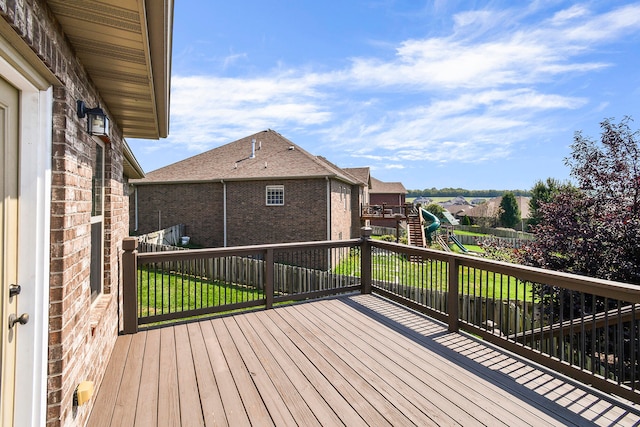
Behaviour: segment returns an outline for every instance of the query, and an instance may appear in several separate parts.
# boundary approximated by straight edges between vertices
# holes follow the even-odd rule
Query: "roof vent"
[[[252,159],[255,158],[256,154],[255,153],[255,147],[256,141],[254,137],[251,142],[252,146],[250,158]]]
[[[295,148],[295,146],[291,145],[293,146],[289,146],[288,150],[291,151],[293,151]]]

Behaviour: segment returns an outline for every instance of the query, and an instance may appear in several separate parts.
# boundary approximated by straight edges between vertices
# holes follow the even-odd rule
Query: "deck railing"
[[[136,240],[130,237],[123,242],[124,253],[123,257],[124,291],[123,304],[124,332],[135,333],[139,325],[168,321],[235,310],[260,307],[271,308],[273,304],[360,290],[360,272],[359,239],[336,242],[318,242],[207,249],[151,252],[138,253]]]
[[[123,259],[124,292],[123,297],[124,333],[135,333],[140,325],[247,308],[271,308],[274,304],[357,291],[365,293],[375,292],[447,323],[450,331],[466,330],[492,343],[606,391],[640,403],[640,286],[619,283],[488,260],[482,258],[373,240],[364,235],[361,239],[137,254],[135,239],[125,239]]]
[[[465,330],[501,347],[608,392],[640,403],[640,286],[625,284],[484,259],[477,257],[406,246],[387,242],[371,241],[372,290],[447,323],[450,331]]]

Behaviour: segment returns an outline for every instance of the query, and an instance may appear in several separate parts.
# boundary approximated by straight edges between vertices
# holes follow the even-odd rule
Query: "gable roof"
[[[498,196],[490,199],[476,206],[465,214],[470,217],[494,217],[498,215],[500,204],[502,200],[502,196]],[[521,215],[521,219],[528,219],[530,216],[529,203],[530,197],[522,196],[515,196]]]
[[[370,167],[356,167],[354,168],[343,168],[343,170],[347,172],[361,183],[367,186],[367,187],[371,187],[370,172]]]
[[[401,182],[384,182],[377,179],[371,176],[371,185],[370,194],[407,194],[407,191],[404,186]]]
[[[129,182],[139,185],[159,183],[174,183],[252,180],[309,178],[335,178],[350,184],[357,184],[356,180],[346,172],[324,158],[310,154],[275,131],[269,129],[240,139],[148,173],[145,178]],[[252,140],[255,140],[254,156],[252,156]]]

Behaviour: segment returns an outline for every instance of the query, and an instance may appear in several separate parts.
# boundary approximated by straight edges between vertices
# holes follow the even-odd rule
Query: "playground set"
[[[435,215],[421,206],[417,206],[411,203],[407,203],[403,205],[367,205],[363,206],[361,214],[361,219],[364,223],[367,219],[373,223],[378,220],[387,220],[391,219],[395,220],[396,228],[396,239],[398,240],[400,233],[401,223],[406,221],[406,227],[408,244],[423,247],[428,247],[433,242],[437,243],[446,251],[451,251],[448,241],[452,243],[465,253],[469,252],[468,250],[453,233],[453,227],[460,224],[448,211],[444,211],[444,218],[442,221]]]

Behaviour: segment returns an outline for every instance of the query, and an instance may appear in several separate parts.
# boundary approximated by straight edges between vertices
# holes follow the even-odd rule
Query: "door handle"
[[[10,330],[14,327],[16,323],[23,325],[29,322],[29,315],[28,313],[24,313],[19,316],[19,317],[12,313],[9,317],[8,321],[9,325],[8,325]]]

